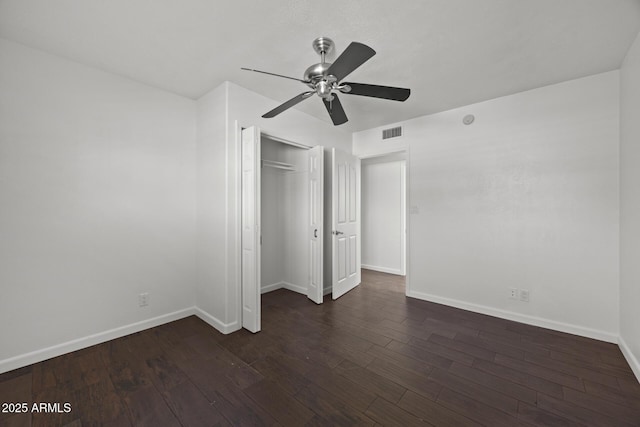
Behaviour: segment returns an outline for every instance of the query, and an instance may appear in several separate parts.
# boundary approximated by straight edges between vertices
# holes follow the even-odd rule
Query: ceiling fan
[[[295,80],[305,84],[311,89],[292,98],[262,116],[264,118],[272,118],[315,94],[321,98],[334,124],[339,125],[346,123],[348,119],[339,99],[338,92],[345,94],[365,96],[398,101],[405,101],[410,95],[410,89],[348,82],[341,82],[344,78],[377,53],[371,48],[361,43],[352,42],[338,58],[332,63],[325,62],[325,56],[333,50],[334,42],[326,37],[319,37],[313,41],[312,46],[315,52],[321,56],[321,62],[310,66],[305,72],[302,79],[282,75],[248,68],[241,69]]]

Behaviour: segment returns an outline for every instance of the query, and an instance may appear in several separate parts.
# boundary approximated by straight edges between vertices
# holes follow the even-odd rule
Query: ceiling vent
[[[396,127],[382,130],[382,139],[385,140],[393,138],[397,138],[402,136],[402,128],[403,127],[400,126]]]

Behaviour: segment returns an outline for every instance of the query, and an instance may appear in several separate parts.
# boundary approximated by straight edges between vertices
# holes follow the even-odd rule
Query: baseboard
[[[305,295],[307,295],[307,288],[302,286],[297,285],[286,282],[282,282],[282,287],[289,290]]]
[[[414,291],[407,291],[407,296],[419,299],[454,307],[470,311],[505,319],[558,331],[618,344],[619,340],[618,335],[599,330],[579,326],[575,325],[509,311],[438,296]]]
[[[396,269],[384,267],[376,266],[365,264],[361,264],[361,268],[364,269],[376,271],[390,274],[399,275],[404,275],[400,269]]]
[[[286,289],[298,293],[305,295],[307,294],[307,288],[305,287],[289,283],[289,282],[282,281],[277,283],[272,284],[261,287],[261,294],[271,292],[280,289]]]
[[[267,293],[270,292],[283,288],[283,282],[279,282],[264,286],[261,287],[261,294]]]
[[[195,310],[194,314],[199,318],[220,332],[224,334],[228,334],[236,331],[242,328],[238,321],[230,323],[225,323],[220,320],[214,316],[195,306]]]
[[[196,307],[189,308],[137,322],[80,338],[31,352],[5,359],[0,361],[0,374],[9,371],[36,363],[71,352],[75,351],[118,338],[190,316],[196,314]]]
[[[619,347],[621,350],[626,360],[630,366],[636,377],[640,383],[640,363],[628,346],[622,337],[620,335],[618,342]]]
[[[332,287],[327,287],[329,288],[324,288],[323,291],[323,296],[325,296],[332,293]]]

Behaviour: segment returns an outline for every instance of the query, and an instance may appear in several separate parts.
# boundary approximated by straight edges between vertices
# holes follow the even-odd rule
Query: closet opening
[[[305,295],[307,294],[308,281],[310,273],[308,233],[309,201],[310,196],[308,187],[309,175],[309,152],[308,148],[277,140],[262,133],[261,140],[261,275],[260,291],[262,294],[283,288]]]
[[[286,289],[302,294],[317,304],[321,304],[325,294],[330,293],[335,300],[361,283],[360,158],[332,146],[326,163],[324,146],[306,146],[261,133],[259,128],[254,126],[243,128],[237,125],[239,138],[240,204],[240,252],[240,284],[238,296],[242,327],[254,333],[261,330],[261,294],[279,289]],[[325,273],[328,285],[325,289]]]
[[[286,289],[305,295],[317,304],[323,303],[324,197],[324,150],[322,146],[309,147],[264,134],[257,127],[241,128],[241,259],[241,284],[240,295],[242,326],[253,333],[261,330],[261,294],[279,289]]]

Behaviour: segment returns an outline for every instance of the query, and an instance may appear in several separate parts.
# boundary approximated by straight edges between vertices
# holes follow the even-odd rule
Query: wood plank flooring
[[[0,375],[0,402],[52,403],[71,404],[71,411],[0,413],[0,426],[154,426],[301,425],[472,426],[640,426],[640,386],[616,345],[521,324],[405,297],[403,279],[397,276],[363,270],[363,285],[338,300],[315,305],[303,296],[283,289],[263,295],[262,332],[254,335],[244,330],[224,336],[194,316]]]

